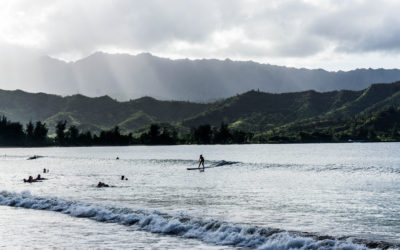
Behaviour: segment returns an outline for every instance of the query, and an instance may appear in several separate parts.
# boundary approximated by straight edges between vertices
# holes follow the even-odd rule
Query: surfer
[[[35,181],[44,180],[46,179],[44,177],[43,179],[39,173],[37,177],[35,180]]]
[[[25,182],[29,182],[30,183],[35,182],[35,181],[32,176],[29,176],[28,180],[24,179],[22,180]]]
[[[202,153],[199,158],[199,164],[198,168],[200,169],[201,164],[203,167],[203,172],[205,167],[204,164],[204,156],[203,158]]]
[[[102,182],[99,182],[97,186],[98,187],[109,187],[109,185]]]

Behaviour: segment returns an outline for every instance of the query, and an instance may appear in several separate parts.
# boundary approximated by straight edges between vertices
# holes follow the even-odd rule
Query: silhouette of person
[[[204,160],[205,162],[203,155],[202,157],[202,153],[199,158],[199,164],[198,168],[200,169],[201,164],[203,167],[203,171],[205,167],[204,166]]]
[[[102,182],[99,182],[97,186],[98,187],[109,187],[109,185]]]
[[[28,180],[24,179],[23,178],[24,182],[30,182],[28,183],[34,182],[33,177],[31,176],[29,176]]]

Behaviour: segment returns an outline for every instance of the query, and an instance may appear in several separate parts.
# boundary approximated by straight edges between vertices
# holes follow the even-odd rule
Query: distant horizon
[[[87,96],[100,96],[107,95],[120,100],[128,100],[138,98],[142,96],[150,96],[163,100],[172,100],[209,101],[227,97],[253,89],[259,89],[265,92],[274,93],[295,92],[308,90],[325,91],[344,89],[355,90],[363,89],[373,83],[390,83],[400,80],[400,69],[368,68],[360,68],[347,71],[329,71],[321,68],[311,69],[277,65],[270,63],[257,62],[253,60],[246,61],[229,59],[193,59],[185,58],[177,59],[164,57],[147,52],[132,55],[128,53],[114,53],[99,51],[73,62],[68,62],[49,56],[42,55],[31,51],[17,51],[9,50],[0,59],[0,88],[7,89],[19,89],[35,93],[39,92],[57,94],[64,96],[81,93]]]
[[[390,67],[360,67],[345,69],[341,69],[333,70],[321,67],[315,67],[315,68],[304,66],[295,66],[280,64],[276,64],[268,62],[259,61],[251,59],[236,59],[228,57],[229,58],[208,57],[210,58],[202,57],[204,58],[198,57],[170,57],[161,55],[147,51],[133,53],[127,52],[112,52],[97,50],[85,56],[78,57],[77,59],[71,60],[65,59],[65,58],[48,55],[42,55],[67,63],[75,63],[85,59],[98,53],[110,55],[119,55],[138,56],[148,54],[154,57],[175,61],[182,60],[196,61],[207,60],[227,61],[240,62],[249,62],[258,64],[290,68],[296,69],[317,70],[323,70],[329,72],[347,72],[357,70],[363,70],[361,69],[370,70],[368,69],[377,70],[381,69],[388,70],[396,70],[400,69],[400,67],[388,68]]]

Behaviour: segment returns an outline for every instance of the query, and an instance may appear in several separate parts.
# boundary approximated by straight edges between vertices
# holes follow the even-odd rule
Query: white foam
[[[365,246],[353,243],[349,241],[331,240],[316,240],[310,237],[304,237],[291,232],[279,231],[272,229],[235,225],[228,223],[215,220],[204,220],[183,215],[173,216],[155,211],[151,212],[140,210],[135,211],[130,209],[110,206],[90,204],[77,201],[70,201],[55,197],[41,197],[32,195],[28,192],[16,193],[5,191],[0,191],[0,205],[42,210],[57,211],[71,216],[89,218],[101,222],[112,222],[132,226],[139,229],[155,233],[169,234],[187,238],[193,238],[217,245],[230,245],[240,247],[246,247],[272,250],[279,249],[346,249],[350,250],[367,249]]]

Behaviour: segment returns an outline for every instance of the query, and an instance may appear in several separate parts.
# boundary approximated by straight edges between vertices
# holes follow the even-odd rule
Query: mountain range
[[[348,71],[331,72],[320,69],[291,68],[247,61],[217,60],[213,59],[193,60],[186,59],[174,60],[157,57],[147,53],[135,55],[121,54],[109,54],[98,52],[75,62],[66,62],[46,56],[20,54],[16,55],[11,52],[0,57],[0,88],[9,90],[20,89],[36,93],[41,92],[62,95],[73,95],[79,93],[90,97],[108,95],[121,101],[125,101],[145,96],[150,96],[163,100],[174,100],[204,102],[213,101],[254,90],[272,93],[294,92],[312,90],[318,91],[351,90],[361,90],[374,83],[388,83],[400,80],[400,69],[359,69]]]
[[[0,114],[5,116],[11,120],[26,123],[30,121],[44,121],[53,133],[56,122],[66,119],[69,125],[75,125],[82,131],[89,130],[93,132],[97,132],[102,129],[109,129],[117,125],[125,132],[137,132],[147,128],[151,123],[168,123],[178,129],[185,130],[204,124],[218,126],[223,122],[229,125],[231,129],[260,133],[273,129],[318,120],[338,120],[370,113],[381,109],[389,105],[400,107],[400,81],[389,84],[374,84],[363,90],[357,91],[346,90],[325,92],[307,91],[275,94],[252,90],[245,93],[216,101],[207,103],[199,103],[180,101],[168,101],[158,100],[151,97],[145,97],[124,102],[120,102],[107,96],[92,98],[81,95],[76,95],[64,97],[55,95],[40,93],[28,93],[20,90],[14,91],[0,90]]]

